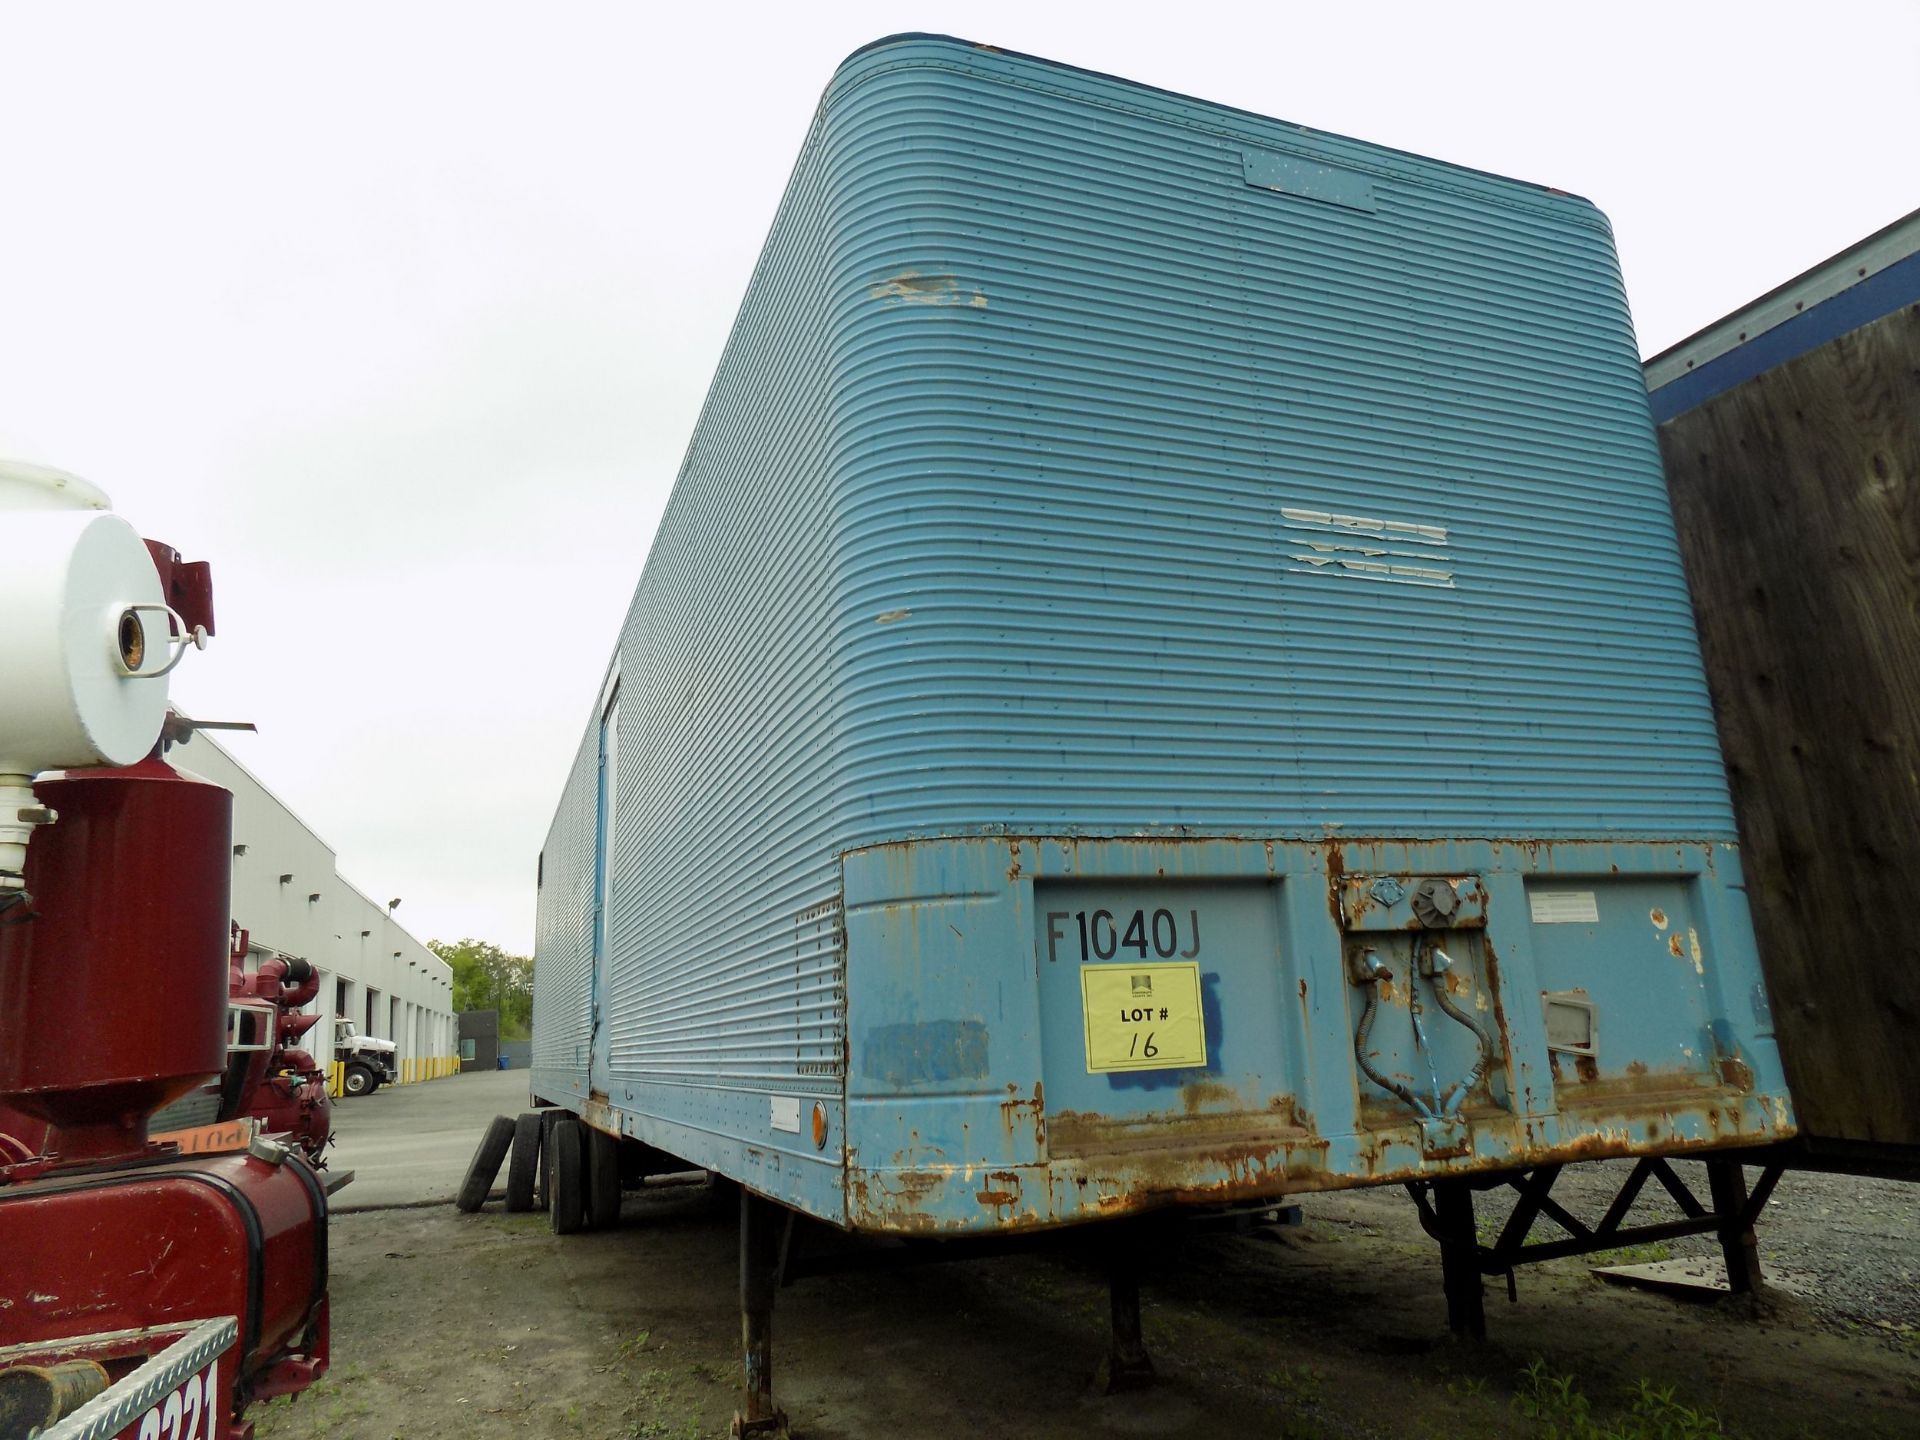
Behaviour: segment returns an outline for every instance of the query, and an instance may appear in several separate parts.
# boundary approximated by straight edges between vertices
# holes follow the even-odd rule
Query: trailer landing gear
[[[1444,1291],[1451,1332],[1463,1338],[1483,1341],[1486,1337],[1484,1297],[1472,1191],[1467,1181],[1436,1182],[1433,1187],[1434,1221],[1427,1228],[1440,1245]]]
[[[1693,1234],[1714,1233],[1720,1242],[1731,1293],[1738,1295],[1761,1290],[1763,1283],[1754,1226],[1785,1166],[1766,1162],[1750,1194],[1741,1161],[1723,1156],[1704,1159],[1710,1203],[1703,1203],[1664,1157],[1640,1158],[1601,1219],[1590,1226],[1553,1199],[1550,1193],[1563,1167],[1552,1166],[1477,1182],[1463,1179],[1415,1182],[1407,1186],[1419,1209],[1422,1227],[1440,1244],[1450,1329],[1462,1338],[1485,1339],[1486,1329],[1482,1275],[1505,1276],[1511,1297],[1517,1265]],[[1504,1183],[1519,1196],[1497,1240],[1490,1246],[1479,1242],[1474,1217],[1473,1190],[1497,1188]],[[1649,1179],[1657,1180],[1683,1213],[1681,1219],[1634,1225],[1624,1223]],[[1543,1215],[1564,1231],[1564,1238],[1529,1244],[1528,1235]]]
[[[740,1194],[740,1282],[744,1379],[741,1408],[734,1416],[729,1435],[737,1440],[755,1437],[789,1440],[787,1417],[774,1403],[772,1373],[772,1320],[774,1303],[793,1222],[793,1212],[742,1187]]]
[[[1102,1395],[1147,1388],[1153,1384],[1154,1368],[1144,1346],[1141,1329],[1138,1250],[1122,1236],[1119,1243],[1109,1245],[1107,1257],[1110,1292],[1111,1329],[1108,1355],[1099,1363],[1094,1384]]]

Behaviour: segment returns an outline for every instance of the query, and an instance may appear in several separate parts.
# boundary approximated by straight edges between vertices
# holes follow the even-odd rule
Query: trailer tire
[[[525,1212],[534,1209],[541,1153],[542,1119],[538,1112],[524,1112],[515,1121],[509,1157],[505,1207],[508,1212]]]
[[[622,1190],[620,1168],[620,1138],[597,1129],[589,1129],[588,1134],[588,1185],[587,1204],[589,1225],[595,1229],[611,1228],[618,1225],[620,1218]]]
[[[550,1222],[553,1233],[563,1235],[576,1233],[585,1227],[585,1146],[582,1126],[574,1119],[562,1119],[555,1122],[547,1139],[546,1172]]]
[[[538,1184],[535,1207],[543,1211],[550,1209],[551,1197],[553,1138],[554,1127],[563,1119],[570,1118],[567,1111],[557,1108],[546,1108],[538,1112],[542,1123],[541,1136],[541,1160],[538,1170]]]
[[[359,1063],[349,1063],[345,1068],[342,1084],[343,1095],[350,1097],[357,1097],[371,1094],[377,1087],[377,1081],[369,1068]]]
[[[476,1213],[486,1201],[514,1136],[515,1122],[507,1116],[496,1116],[489,1124],[467,1173],[456,1195],[456,1207],[463,1213]]]

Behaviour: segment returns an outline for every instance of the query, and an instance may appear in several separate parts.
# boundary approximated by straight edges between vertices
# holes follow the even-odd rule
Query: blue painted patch
[[[971,1020],[939,1020],[878,1026],[868,1031],[861,1051],[863,1076],[892,1087],[909,1088],[935,1083],[980,1080],[989,1073],[989,1031],[983,1022]]]

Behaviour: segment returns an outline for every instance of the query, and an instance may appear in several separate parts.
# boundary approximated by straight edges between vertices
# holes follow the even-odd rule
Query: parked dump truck
[[[921,1238],[990,1236],[1350,1186],[1432,1181],[1457,1200],[1470,1180],[1595,1157],[1704,1151],[1793,1133],[1742,888],[1739,846],[1624,291],[1606,219],[1578,197],[942,36],[900,36],[851,56],[827,86],[738,317],[589,718],[540,859],[532,1091],[586,1124],[591,1145],[709,1169],[742,1185],[750,1380],[743,1428],[774,1424],[763,1347],[767,1229],[795,1211],[853,1232]]]

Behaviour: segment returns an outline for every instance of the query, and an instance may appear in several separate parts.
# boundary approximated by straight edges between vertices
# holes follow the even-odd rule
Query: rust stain
[[[1281,1117],[1288,1130],[1310,1135],[1316,1128],[1312,1117],[1301,1108],[1296,1097],[1290,1094],[1279,1094],[1269,1101],[1268,1110]]]
[[[1329,1143],[1313,1133],[1311,1118],[1303,1113],[1292,1096],[1283,1094],[1258,1111],[1190,1113],[1161,1111],[1147,1116],[1114,1117],[1096,1112],[1060,1111],[1050,1117],[1054,1156],[1063,1158],[1141,1156],[1140,1165],[1153,1169],[1162,1181],[1188,1174],[1192,1167],[1203,1162],[1242,1163],[1280,1149],[1306,1147],[1324,1151]]]
[[[1342,909],[1342,896],[1345,878],[1345,856],[1340,843],[1328,843],[1324,848],[1328,881],[1328,906],[1335,925],[1345,929],[1345,921]]]
[[[1013,1207],[1019,1203],[1022,1184],[1021,1175],[1012,1171],[995,1171],[986,1176],[987,1187],[977,1192],[975,1199],[983,1206],[997,1209]]]
[[[1666,914],[1662,909],[1655,907],[1649,913],[1651,923],[1658,929],[1663,931],[1668,928],[1669,920]]]
[[[999,1102],[1003,1126],[1010,1139],[1014,1137],[1017,1127],[1029,1124],[1032,1128],[1036,1149],[1044,1154],[1047,1137],[1043,1085],[1036,1079],[1031,1098],[1020,1098],[1016,1085],[1008,1084],[1009,1099]]]
[[[1008,883],[1017,883],[1022,873],[1022,853],[1020,841],[1015,840],[1010,843],[1010,856],[1011,862],[1007,874]]]
[[[1494,1026],[1493,1036],[1500,1050],[1500,1069],[1510,1088],[1514,1075],[1513,1057],[1507,1020],[1504,1009],[1500,979],[1500,963],[1488,932],[1483,931],[1479,938]],[[1491,1094],[1491,1072],[1482,1082]]]
[[[1237,1091],[1222,1082],[1197,1080],[1181,1086],[1181,1099],[1187,1115],[1197,1115],[1210,1105],[1230,1104],[1238,1099]]]
[[[1755,1078],[1751,1067],[1738,1055],[1722,1057],[1718,1062],[1717,1069],[1723,1084],[1744,1094],[1751,1093],[1755,1085]]]
[[[944,1172],[930,1171],[900,1170],[892,1173],[892,1189],[903,1200],[910,1204],[939,1189],[945,1184],[946,1176]]]
[[[1685,960],[1685,956],[1680,938],[1678,934],[1669,935],[1667,947],[1673,958]]]
[[[1587,1112],[1609,1104],[1628,1112],[1667,1114],[1679,1110],[1701,1110],[1724,1098],[1727,1090],[1713,1077],[1697,1071],[1673,1068],[1657,1069],[1646,1068],[1592,1079],[1575,1091],[1559,1097],[1562,1104]]]

